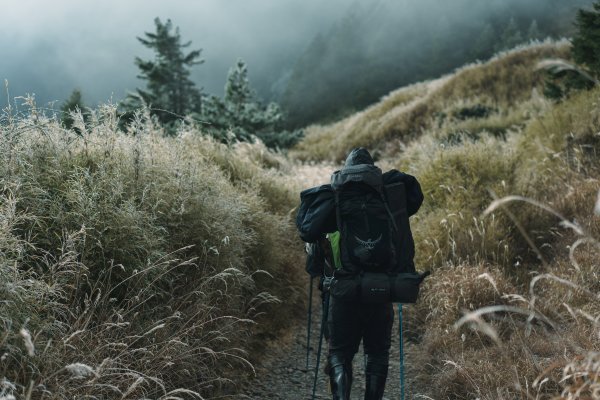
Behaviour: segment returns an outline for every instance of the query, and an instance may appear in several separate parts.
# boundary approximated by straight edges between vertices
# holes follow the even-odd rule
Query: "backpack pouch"
[[[389,302],[398,303],[415,303],[418,297],[420,285],[426,275],[415,273],[403,273],[396,275],[389,275],[385,273],[364,273],[360,279],[360,302],[368,304],[372,304]]]
[[[350,278],[336,279],[338,278],[333,279],[330,287],[330,291],[331,295],[341,300],[352,302],[355,302],[359,300],[359,288],[360,284],[359,277],[348,277]]]
[[[390,276],[385,273],[366,273],[361,277],[360,292],[360,299],[362,303],[371,304],[391,302],[391,283]]]
[[[413,273],[402,273],[391,277],[391,301],[397,303],[416,303],[419,292],[419,288],[425,276],[423,274]]]

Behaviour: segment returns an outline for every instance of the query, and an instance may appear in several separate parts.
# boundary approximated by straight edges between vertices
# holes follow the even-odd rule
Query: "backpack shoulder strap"
[[[380,192],[381,199],[383,203],[390,220],[393,228],[397,234],[399,231],[398,227],[395,220],[394,216],[390,208],[388,203],[386,193],[385,195],[386,190]]]
[[[339,205],[339,192],[338,188],[333,190],[334,194],[334,200],[336,215],[336,222],[338,230],[341,234],[342,231],[341,226],[341,213]]]
[[[394,214],[401,212],[405,212],[407,208],[407,204],[406,187],[403,182],[395,182],[384,186],[384,191],[388,200],[391,201],[395,212]]]

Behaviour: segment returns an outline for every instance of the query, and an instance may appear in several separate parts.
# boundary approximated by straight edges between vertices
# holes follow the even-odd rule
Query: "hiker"
[[[328,295],[324,312],[327,316],[328,344],[327,366],[333,399],[349,400],[352,381],[352,361],[362,339],[366,360],[366,383],[365,400],[381,400],[387,379],[392,328],[394,317],[392,302],[415,302],[418,287],[425,275],[415,274],[414,243],[408,219],[417,212],[423,202],[423,194],[416,178],[393,169],[383,174],[365,148],[356,148],[350,152],[342,169],[333,173],[330,184],[308,189],[301,193],[301,203],[296,221],[301,239],[310,244],[312,252],[306,271],[313,277],[325,273],[326,265],[332,265],[333,277],[324,276],[321,280],[323,289]],[[325,254],[325,251],[314,252],[330,245],[330,256],[318,258],[315,254]]]

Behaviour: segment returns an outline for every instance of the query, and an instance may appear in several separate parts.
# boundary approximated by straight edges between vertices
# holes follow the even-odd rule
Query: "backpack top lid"
[[[364,148],[356,148],[351,151],[346,160],[344,167],[340,170],[333,173],[331,177],[331,185],[334,190],[340,190],[346,183],[353,182],[360,182],[369,185],[379,192],[381,192],[383,185],[382,170],[375,166],[373,159],[368,151]]]
[[[374,161],[368,150],[362,147],[358,148],[354,148],[349,154],[345,162],[345,167],[352,166],[362,164],[367,164],[374,165]]]

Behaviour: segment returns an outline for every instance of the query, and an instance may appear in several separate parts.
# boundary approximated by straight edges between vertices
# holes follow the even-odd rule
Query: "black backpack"
[[[406,213],[404,185],[400,183],[384,186],[380,169],[372,165],[366,164],[345,167],[332,175],[332,186],[334,193],[337,225],[339,234],[339,243],[340,259],[342,267],[341,274],[350,275],[365,272],[398,273],[397,253],[403,249],[399,249],[401,231],[398,226],[401,221],[402,212]],[[394,211],[390,207],[388,197],[393,197]]]
[[[339,268],[336,272],[330,288],[332,295],[341,299],[353,301],[357,299],[364,303],[398,302],[403,303],[414,303],[417,299],[421,282],[429,273],[415,273],[413,264],[401,261],[412,254],[411,241],[407,240],[410,230],[406,205],[406,193],[404,183],[399,182],[383,186],[381,169],[369,164],[361,164],[353,166],[347,166],[333,174],[331,183],[334,193],[336,216],[338,230],[337,247],[339,251]]]

